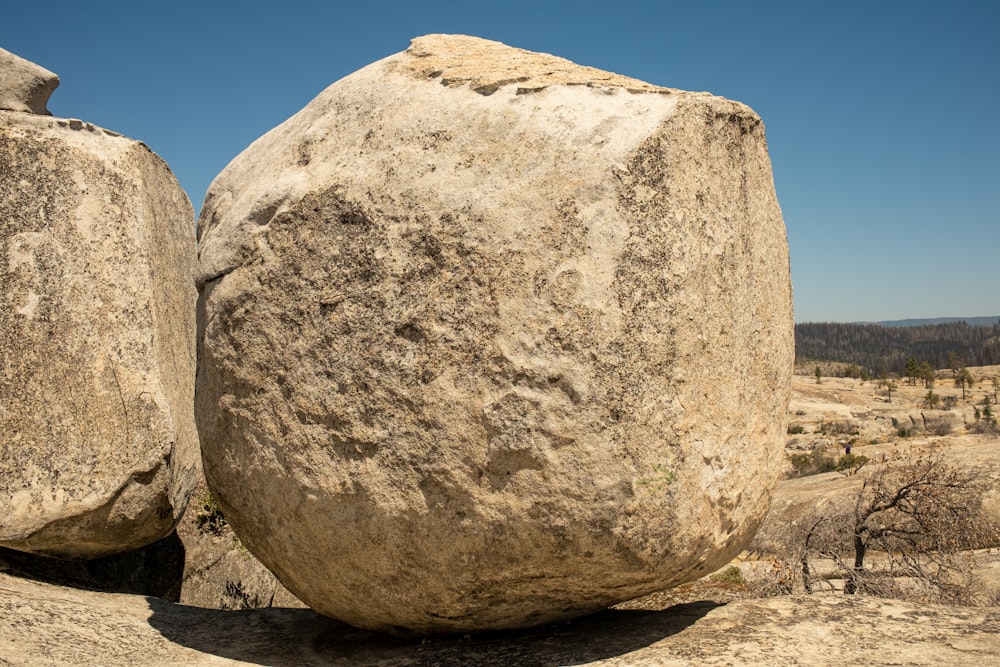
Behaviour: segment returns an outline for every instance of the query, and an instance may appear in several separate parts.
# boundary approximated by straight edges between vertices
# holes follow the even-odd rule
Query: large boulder
[[[709,95],[665,89],[549,56],[465,36],[428,36],[330,86],[300,112],[252,144],[212,184],[199,221],[200,361],[196,410],[207,480],[224,514],[246,546],[299,598],[322,613],[371,629],[424,632],[527,626],[581,614],[712,572],[738,552],[762,520],[780,467],[793,356],[791,298],[787,246],[760,118],[745,106]]]
[[[80,121],[0,110],[0,310],[0,546],[57,557],[90,558],[129,550],[155,541],[171,532],[182,514],[198,471],[198,445],[193,413],[195,358],[194,216],[191,205],[165,163],[141,143]]]

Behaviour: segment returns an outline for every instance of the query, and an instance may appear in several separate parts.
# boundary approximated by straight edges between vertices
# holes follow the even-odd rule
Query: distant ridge
[[[1000,364],[1000,317],[982,317],[978,318],[954,318],[916,319],[870,323],[801,323],[795,325],[796,359],[800,362],[808,360],[843,362],[866,368],[872,376],[884,370],[900,376],[905,372],[908,359],[913,356],[918,362],[927,362],[935,369],[948,368],[953,362],[951,355],[956,355],[962,364],[973,366],[987,366]]]
[[[983,317],[954,317],[934,318],[912,319],[894,320],[873,322],[857,322],[860,324],[875,324],[890,327],[908,327],[940,324],[965,321],[971,326],[991,325],[1000,323],[1000,316],[985,316]]]

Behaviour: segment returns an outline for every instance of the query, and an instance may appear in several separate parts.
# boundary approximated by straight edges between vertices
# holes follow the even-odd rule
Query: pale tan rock
[[[48,99],[59,83],[58,76],[42,67],[0,48],[0,109],[46,115],[51,115],[47,108]]]
[[[321,612],[366,628],[422,632],[527,626],[578,615],[709,573],[738,553],[764,515],[781,461],[793,346],[787,247],[761,121],[748,107],[706,94],[675,91],[467,36],[418,37],[408,51],[382,60],[332,85],[299,113],[255,142],[214,180],[199,222],[201,360],[196,408],[208,483],[242,542],[299,598]]]
[[[194,240],[192,207],[164,162],[142,144],[79,121],[0,111],[0,166],[5,184],[0,194],[0,426],[0,546],[60,557],[94,557],[123,551],[152,542],[170,532],[184,510],[198,464],[198,443],[193,417],[194,353]]]
[[[522,632],[405,642],[346,626],[304,609],[266,609],[236,612],[200,609],[146,597],[95,593],[46,585],[0,574],[0,660],[15,666],[92,665],[341,665],[354,667],[419,665],[505,667],[510,665],[705,666],[815,665],[825,667],[855,667],[859,665],[938,665],[981,667],[993,664],[1000,653],[1000,609],[956,607],[840,595],[787,597],[739,601],[720,606],[697,603],[644,611],[611,610],[568,623]]]
[[[228,525],[208,491],[203,478],[199,477],[186,513],[176,529],[185,554],[179,601],[184,604],[215,609],[242,609],[272,607],[303,607],[303,603],[286,590],[272,573],[247,551]]]

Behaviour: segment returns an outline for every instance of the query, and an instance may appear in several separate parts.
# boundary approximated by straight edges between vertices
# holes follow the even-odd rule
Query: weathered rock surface
[[[6,110],[46,115],[50,115],[47,106],[48,99],[59,83],[58,76],[42,67],[1,48],[0,49],[0,110]]]
[[[250,554],[235,535],[219,511],[208,491],[203,478],[199,476],[188,510],[177,527],[177,534],[183,546],[185,554],[179,601],[184,604],[215,609],[246,609],[272,607],[303,607],[303,603],[293,596],[266,567]]]
[[[358,630],[303,609],[272,609],[236,612],[199,609],[151,598],[94,593],[50,586],[0,574],[0,662],[11,665],[229,665],[233,664],[391,666],[418,665],[629,665],[696,665],[700,666],[819,665],[827,667],[866,665],[967,665],[977,667],[994,663],[1000,652],[1000,609],[954,607],[838,595],[745,600],[721,606],[706,602],[682,605],[659,611],[610,610],[568,623],[533,630],[425,642],[400,640]]]
[[[193,416],[195,359],[194,282],[195,250],[192,207],[165,163],[141,143],[81,122],[0,110],[0,312],[0,546],[52,556],[90,558],[134,549],[169,534],[183,513],[198,466],[198,445]]]
[[[431,36],[332,85],[299,113],[251,145],[212,184],[199,222],[201,362],[196,409],[208,482],[227,518],[248,548],[299,598],[323,613],[362,627],[422,632],[517,627],[572,617],[709,573],[728,561],[751,536],[766,511],[781,459],[793,350],[787,247],[760,119],[748,107],[706,94],[676,91],[467,36]]]

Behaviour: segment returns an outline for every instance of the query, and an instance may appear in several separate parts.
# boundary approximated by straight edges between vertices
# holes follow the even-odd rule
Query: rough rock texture
[[[738,553],[765,514],[781,458],[793,353],[791,299],[786,241],[760,118],[743,105],[702,93],[673,91],[473,37],[431,36],[334,84],[296,115],[251,145],[212,184],[199,223],[201,361],[196,409],[207,479],[227,518],[247,547],[300,599],[324,614],[367,628],[423,632],[526,626],[578,615],[709,573]]]
[[[0,665],[214,665],[257,664],[276,665],[425,666],[480,665],[485,667],[569,665],[638,666],[708,666],[812,665],[828,667],[867,665],[944,665],[981,667],[994,663],[1000,652],[1000,609],[954,607],[838,595],[745,600],[722,606],[704,602],[676,606],[660,611],[611,610],[569,623],[524,631],[423,642],[401,640],[357,630],[304,609],[272,609],[236,612],[198,609],[151,598],[93,593],[56,587],[0,575]]]
[[[91,558],[132,549],[163,537],[173,529],[185,507],[198,465],[198,445],[193,416],[195,359],[194,282],[195,249],[192,207],[165,163],[141,143],[79,121],[4,111],[0,112],[0,358],[0,546],[52,556]]]
[[[293,596],[270,571],[247,551],[228,525],[208,491],[204,479],[199,477],[188,509],[177,528],[177,534],[182,542],[185,554],[179,601],[184,604],[215,609],[244,609],[273,607],[303,607],[303,603]]]
[[[50,115],[46,105],[51,94],[59,84],[59,76],[0,47],[0,109],[46,115]]]

